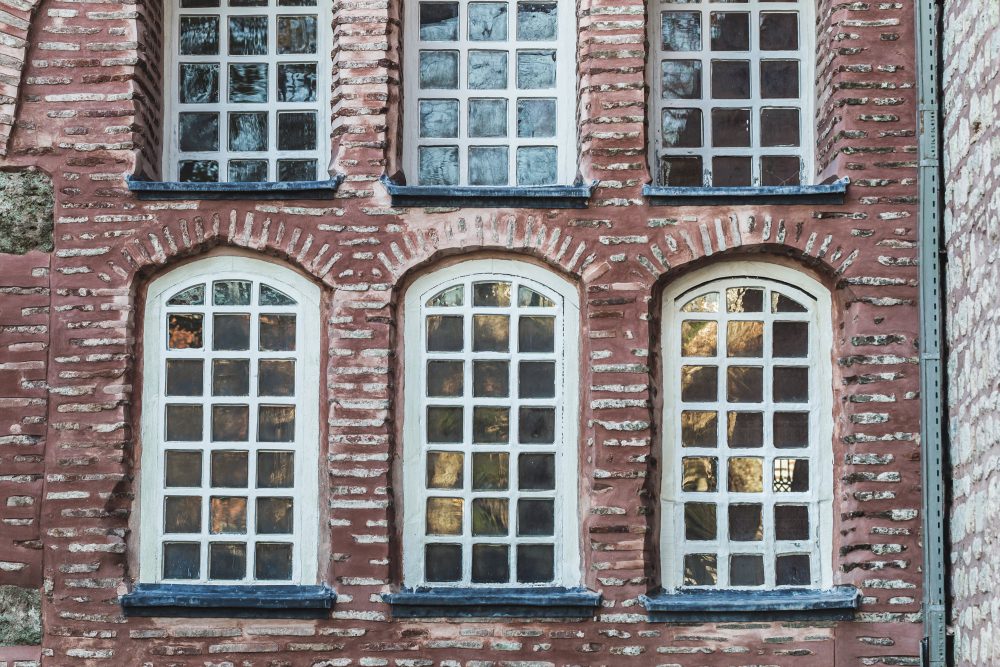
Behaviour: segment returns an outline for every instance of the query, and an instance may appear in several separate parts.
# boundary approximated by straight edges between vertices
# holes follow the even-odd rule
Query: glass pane
[[[178,113],[179,125],[178,131],[179,137],[179,146],[181,151],[189,152],[204,151],[215,151],[219,149],[219,114],[212,112]]]
[[[539,583],[552,581],[554,577],[554,548],[550,545],[518,545],[517,550],[517,581],[521,583]]]
[[[219,53],[219,18],[215,16],[180,16],[179,33],[179,54],[184,55],[215,55]]]
[[[167,359],[166,364],[166,396],[201,396],[203,392],[203,361],[199,359]]]
[[[259,347],[260,351],[292,351],[296,349],[296,316],[289,314],[260,314]]]
[[[249,350],[250,324],[250,316],[246,314],[215,314],[213,318],[213,350],[244,351]]]
[[[226,281],[218,281],[214,282],[212,287],[213,295],[213,304],[217,306],[241,306],[250,304],[251,284],[249,281],[232,280]]]
[[[775,539],[780,540],[809,540],[809,517],[808,506],[779,505],[774,507]]]
[[[763,369],[759,367],[745,367],[736,366],[727,368],[727,397],[730,402],[761,402],[763,398]]]
[[[421,146],[418,150],[419,165],[418,169],[419,181],[421,185],[456,185],[459,180],[459,165],[458,148],[453,146],[437,147],[427,147]]]
[[[247,499],[242,497],[211,497],[210,502],[210,530],[212,534],[245,534],[247,530]]]
[[[763,290],[755,288],[731,288],[726,290],[726,311],[732,313],[752,313],[763,312],[764,294]]]
[[[762,586],[764,582],[763,556],[758,554],[738,554],[730,556],[730,584],[734,586]]]
[[[205,285],[195,285],[177,293],[168,300],[167,305],[173,306],[194,305],[204,305],[205,289]]]
[[[713,366],[681,366],[681,400],[685,402],[715,402],[718,398],[718,368]]]
[[[248,430],[249,410],[247,406],[233,405],[235,406],[215,405],[212,409],[212,441],[248,441]]]
[[[773,394],[775,402],[807,402],[809,398],[808,367],[774,367]]]
[[[268,452],[257,453],[257,488],[292,488],[294,484],[294,452]]]
[[[472,536],[506,536],[509,532],[509,523],[508,502],[507,498],[475,498],[472,502]]]
[[[217,182],[219,178],[219,169],[218,162],[211,160],[181,160],[178,164],[180,182]]]
[[[202,456],[200,451],[166,451],[165,456],[165,487],[197,487],[201,486],[202,468]]]
[[[809,413],[775,412],[773,418],[773,432],[774,446],[778,448],[798,448],[808,446],[809,438]]]
[[[317,146],[317,114],[313,112],[282,112],[277,114],[278,118],[277,145],[279,150],[285,151],[314,150]]]
[[[751,185],[751,176],[752,166],[750,157],[727,157],[713,157],[712,162],[712,185],[718,187],[745,187]]]
[[[717,490],[717,476],[718,460],[714,457],[683,457],[682,462],[682,490],[686,492],[712,492]]]
[[[728,446],[732,448],[755,448],[763,446],[763,413],[755,412],[736,412],[730,411],[727,416],[727,438]]]
[[[311,15],[299,16],[286,16],[278,15],[277,20],[277,54],[311,54],[317,52],[317,18]]]
[[[809,463],[808,459],[779,458],[774,460],[773,477],[773,492],[807,492],[809,488]]]
[[[248,484],[248,451],[216,451],[211,453],[211,486],[221,488],[246,488]]]
[[[458,89],[458,51],[421,51],[419,58],[419,88],[424,89]]]
[[[507,87],[507,81],[508,55],[506,51],[470,51],[468,55],[468,87],[475,90],[492,89],[503,89]]]
[[[469,3],[468,8],[469,19],[468,40],[473,41],[499,41],[506,40],[508,32],[507,25],[508,14],[506,2],[499,3],[489,2],[487,3]]]
[[[457,100],[419,100],[419,136],[426,138],[450,138],[458,136],[459,104]]]
[[[522,536],[549,536],[554,535],[554,501],[550,499],[527,499],[523,498],[518,501],[518,516],[517,535]]]
[[[749,99],[751,95],[750,74],[750,61],[713,61],[711,68],[711,83],[712,97],[718,99]],[[743,145],[741,144],[718,144],[714,145]]]
[[[714,357],[717,353],[718,324],[713,321],[683,321],[681,329],[681,352],[683,356],[706,357]]]
[[[229,151],[263,151],[267,149],[267,112],[252,112],[250,113],[229,113]]]
[[[255,546],[255,578],[259,580],[288,580],[292,578],[292,544],[274,544],[260,543]]]
[[[419,33],[421,41],[453,41],[458,39],[458,15],[459,11],[457,2],[421,2],[419,6]]]
[[[681,418],[681,441],[683,447],[717,447],[718,419],[716,411],[682,411]]]
[[[458,285],[444,290],[429,299],[426,305],[430,307],[439,307],[462,306],[464,302],[464,286]]]
[[[473,413],[473,443],[509,443],[509,411],[507,407],[475,407]]]
[[[464,365],[462,361],[429,361],[427,365],[427,395],[433,397],[459,397],[463,395],[464,389]]]
[[[518,394],[519,398],[555,398],[555,377],[556,367],[554,362],[529,362],[521,361],[519,365],[518,378],[519,376]]]
[[[317,177],[317,160],[294,160],[278,159],[277,166],[278,181],[287,182],[315,181]]]
[[[712,113],[712,145],[716,147],[750,147],[750,109],[713,108]]]
[[[776,357],[808,357],[808,322],[774,322],[773,327],[773,345],[772,354]]]
[[[517,184],[527,186],[554,184],[558,174],[557,161],[558,152],[556,147],[544,147],[526,146],[517,149]]]
[[[519,319],[518,351],[523,353],[546,352],[554,352],[554,332],[555,318],[547,316],[522,316]]]
[[[202,405],[166,405],[166,441],[198,441],[202,440],[203,416]]]
[[[256,532],[260,534],[291,534],[293,530],[293,499],[285,497],[280,498],[258,498],[256,502]]]
[[[474,389],[472,394],[476,397],[505,397],[509,395],[509,361],[475,361],[473,365]]]
[[[669,11],[661,13],[661,49],[668,52],[689,51],[700,51],[702,47],[701,32],[701,13],[694,11]]]
[[[661,64],[661,98],[665,100],[694,99],[701,99],[703,94],[702,81],[702,62],[698,60],[664,60]]]
[[[800,142],[799,117],[799,110],[786,108],[766,108],[761,110],[761,145],[767,147],[779,146],[792,147],[798,146]]]
[[[505,315],[473,315],[473,352],[507,352],[509,348],[509,317]]]
[[[229,18],[229,55],[265,55],[267,51],[267,16],[236,16]]]
[[[509,554],[509,547],[504,545],[475,544],[472,549],[472,583],[504,583],[510,580]]]
[[[507,133],[507,101],[503,99],[469,99],[469,108],[468,133],[470,137],[480,138],[485,137],[505,137]]]
[[[699,187],[703,185],[704,179],[702,157],[661,157],[659,163],[659,182],[668,185],[682,187]]]
[[[169,496],[164,499],[164,533],[198,533],[201,529],[201,496]]]
[[[229,160],[228,167],[229,180],[235,182],[262,182],[268,180],[268,160]]]
[[[200,575],[200,543],[164,543],[163,548],[163,579],[197,579]]]
[[[243,579],[246,572],[246,545],[242,543],[211,543],[209,547],[209,578],[213,580],[226,580]]]
[[[518,460],[518,488],[522,490],[553,490],[555,486],[555,460],[553,454],[521,454]]]
[[[543,51],[519,51],[517,55],[517,89],[535,89],[554,88],[556,81],[556,51],[551,50]]]
[[[702,111],[698,109],[663,109],[661,119],[661,134],[662,146],[666,148],[694,148],[702,146]]]
[[[554,307],[555,303],[547,297],[527,287],[520,286],[518,290],[518,305],[521,307]]]
[[[509,482],[508,467],[509,457],[507,453],[497,452],[490,452],[486,453],[473,453],[473,491],[488,490],[504,490],[508,488]]]
[[[714,554],[687,554],[684,559],[684,585],[695,586],[712,586],[716,584],[717,580],[717,556]]]
[[[507,147],[501,146],[469,147],[468,165],[470,185],[504,185],[508,184],[509,162],[509,152]]]
[[[550,444],[555,442],[555,408],[532,408],[520,407],[519,412],[519,443],[524,444]]]
[[[277,80],[276,85],[278,102],[315,102],[317,98],[317,73],[315,64],[304,64],[278,63],[277,68]]]
[[[805,554],[795,554],[793,555],[781,555],[776,558],[775,571],[776,569],[776,584],[780,586],[805,586],[810,585],[811,581],[810,564],[810,557]]]
[[[426,484],[428,488],[459,489],[464,486],[464,454],[460,452],[428,452],[426,467]]]
[[[749,14],[742,12],[711,12],[711,51],[749,51]]]
[[[727,326],[727,357],[763,357],[763,339],[764,323],[759,321],[730,321]]]
[[[428,407],[427,412],[428,423],[427,428],[427,442],[458,443],[463,441],[463,409],[459,407]]]
[[[295,438],[295,406],[260,406],[258,421],[258,441],[263,442],[292,442]]]
[[[473,305],[479,307],[509,307],[511,300],[511,284],[508,282],[479,282],[473,284]]]
[[[741,504],[729,506],[729,539],[736,541],[759,541],[763,539],[763,531],[762,504]]]
[[[517,39],[525,41],[555,40],[557,35],[557,4],[544,2],[520,2],[517,6]]]
[[[179,102],[183,104],[189,103],[196,104],[217,103],[219,99],[219,64],[181,63],[180,68],[179,95]]]
[[[517,104],[517,128],[519,137],[556,137],[556,99],[518,99]]]
[[[718,293],[712,292],[694,298],[689,301],[681,308],[682,312],[694,312],[715,313],[719,311],[719,297]]]
[[[249,360],[229,359],[214,359],[212,369],[212,391],[214,396],[247,396],[249,392]]]
[[[728,467],[728,491],[738,493],[758,493],[763,492],[763,458],[737,457],[729,458]]]
[[[229,64],[229,78],[228,101],[234,103],[266,103],[268,99],[268,69],[265,63],[253,63],[251,64]],[[264,130],[263,137],[260,141],[266,145],[266,112],[263,121],[257,121],[263,123]],[[252,150],[265,150],[263,149],[248,149]],[[229,131],[232,137],[232,130]]]
[[[280,396],[285,397],[294,395],[295,383],[295,360],[277,360],[267,359],[259,361],[258,392],[259,396]]]
[[[761,156],[761,185],[768,186],[795,185],[801,184],[802,168],[800,158],[796,156]]]
[[[431,535],[460,535],[462,531],[463,500],[458,498],[428,498],[426,508],[426,534]]]
[[[196,8],[219,7],[219,0],[181,0],[180,5],[181,8]]]
[[[794,51],[798,49],[798,16],[795,12],[779,13],[765,12],[760,14],[760,50],[783,50]]]
[[[717,526],[716,505],[712,503],[684,503],[684,512],[685,539],[693,541],[716,540]]]
[[[799,62],[794,60],[775,60],[771,61],[762,61],[760,65],[761,71],[761,96],[765,99],[797,99],[799,95]]]
[[[452,582],[461,580],[462,560],[462,549],[460,545],[444,544],[427,544],[425,548],[425,577],[428,582]]]

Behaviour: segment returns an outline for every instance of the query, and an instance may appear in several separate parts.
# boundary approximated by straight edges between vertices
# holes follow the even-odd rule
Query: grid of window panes
[[[803,2],[772,0],[731,0],[724,2],[704,0],[659,0],[654,37],[657,46],[654,113],[656,142],[653,154],[658,183],[672,186],[717,187],[799,185],[806,179],[802,148],[811,146],[812,120],[805,98],[812,94],[811,81],[807,80],[811,26],[803,25],[810,15]]]
[[[176,180],[192,182],[314,181],[324,166],[321,162],[326,120],[323,104],[323,39],[325,12],[318,10],[316,0],[180,0],[180,7],[173,13],[175,42],[173,70],[174,134]]]
[[[555,184],[566,177],[560,171],[560,147],[557,117],[575,112],[572,100],[558,99],[557,90],[562,75],[557,60],[566,57],[558,47],[558,2],[539,1],[479,2],[434,0],[415,3],[417,25],[409,33],[416,45],[415,95],[408,101],[407,116],[416,122],[411,169],[419,185],[528,186]]]
[[[514,278],[473,278],[447,286],[426,301],[423,308],[423,357],[419,380],[425,389],[422,426],[422,454],[425,465],[423,520],[423,580],[430,585],[513,585],[552,584],[558,578],[559,490],[568,482],[556,480],[556,460],[562,435],[560,398],[563,374],[561,298],[543,287]]]
[[[819,539],[817,489],[818,471],[815,463],[816,398],[809,389],[816,349],[811,298],[768,282],[724,281],[683,296],[675,305],[674,335],[681,361],[673,366],[673,379],[679,399],[673,420],[675,464],[676,516],[678,555],[675,567],[682,568],[681,585],[707,587],[753,587],[808,586],[818,584]]]
[[[182,582],[289,582],[296,578],[297,537],[302,530],[296,524],[296,405],[300,372],[296,351],[302,347],[297,330],[298,304],[292,297],[264,283],[248,279],[230,279],[185,286],[166,297],[163,326],[166,335],[160,384],[162,412],[159,419],[161,468],[160,513],[153,520],[160,522],[160,579]]]

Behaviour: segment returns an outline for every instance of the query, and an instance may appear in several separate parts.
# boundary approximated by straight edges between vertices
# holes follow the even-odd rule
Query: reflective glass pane
[[[200,543],[164,543],[163,548],[163,579],[197,579],[200,575]]]
[[[233,580],[244,579],[246,572],[246,545],[242,543],[210,543],[209,548],[209,579],[216,580]]]
[[[294,16],[288,16],[278,15],[277,20],[277,54],[311,54],[317,52],[317,17],[312,15]]]
[[[523,490],[553,490],[555,486],[555,457],[551,454],[521,454],[518,458],[518,489]]]
[[[518,148],[516,160],[517,184],[526,186],[554,184],[557,180],[558,166],[557,162],[558,152],[556,147],[523,146]]]
[[[764,582],[763,555],[757,554],[735,554],[730,556],[730,584],[734,586],[762,586]]]
[[[778,357],[808,357],[808,322],[774,322],[773,327],[773,344],[772,355]]]
[[[278,149],[282,151],[290,151],[313,150],[317,147],[317,114],[313,112],[279,112],[277,115],[278,119],[277,142]]]
[[[179,54],[184,55],[215,55],[219,53],[219,18],[215,16],[181,16],[179,26]]]
[[[518,514],[517,535],[522,536],[549,536],[554,535],[554,501],[550,499],[532,499],[520,498],[517,509]]]
[[[217,161],[211,160],[182,160],[178,162],[179,181],[184,182],[217,182],[219,179],[219,166]]]
[[[439,307],[462,306],[464,302],[464,286],[460,285],[448,288],[440,292],[428,300],[427,306],[432,307]]]
[[[463,316],[439,316],[435,315],[426,317],[427,329],[427,352],[448,352],[461,351],[463,347]]]
[[[231,182],[262,182],[268,180],[268,160],[230,160],[228,164],[228,177]]]
[[[267,497],[256,499],[256,531],[260,534],[291,534],[293,530],[293,499],[285,497]]]
[[[727,397],[730,402],[761,402],[763,398],[763,369],[758,367],[732,366],[727,369]]]
[[[317,179],[317,160],[299,160],[279,159],[277,162],[277,180],[283,182],[291,182],[314,181]]]
[[[259,320],[260,327],[259,332],[259,350],[264,351],[292,351],[296,349],[296,316],[291,314],[261,314]]]
[[[469,148],[468,157],[469,185],[504,185],[508,184],[509,162],[509,149],[504,146],[473,146]]]
[[[794,12],[779,13],[769,12],[763,12],[760,16],[760,50],[782,50],[793,51],[798,49],[798,15]]]
[[[164,499],[164,520],[163,533],[198,533],[201,529],[201,496],[169,496]]]
[[[729,510],[729,539],[736,541],[759,541],[763,539],[763,525],[762,504],[746,504],[730,505]]]
[[[509,547],[505,545],[475,544],[472,549],[472,583],[504,583],[510,580]]]
[[[517,581],[521,583],[539,583],[552,581],[554,577],[554,549],[552,545],[531,545],[517,545]]]
[[[763,446],[763,413],[755,412],[740,412],[730,411],[727,416],[727,438],[728,446],[732,448],[755,448]]]
[[[556,51],[551,50],[543,51],[519,51],[517,55],[517,89],[535,89],[554,88],[556,81]]]
[[[661,134],[662,146],[666,148],[694,148],[702,146],[702,111],[698,109],[663,109],[661,117]]]
[[[763,340],[764,324],[760,321],[730,321],[727,325],[727,357],[753,357],[758,358],[763,356]]]
[[[473,412],[473,443],[509,443],[509,409],[505,407],[482,407],[476,406]]]
[[[521,307],[542,307],[547,308],[555,306],[555,303],[547,297],[525,286],[520,286],[518,290],[518,305]]]
[[[419,100],[419,136],[423,138],[452,138],[458,136],[459,111],[459,104],[457,100]]]
[[[717,354],[718,324],[714,321],[707,321],[690,320],[682,322],[681,330],[681,352],[684,357],[712,357]]]
[[[555,318],[550,316],[526,316],[522,315],[519,319],[518,351],[524,353],[549,352],[554,351],[555,329]]]
[[[505,315],[473,315],[473,352],[507,352],[509,348],[509,317]]]
[[[659,163],[659,182],[662,184],[681,187],[699,187],[703,185],[704,179],[702,157],[661,157]]]
[[[806,554],[794,554],[792,555],[779,555],[776,559],[775,567],[776,575],[776,584],[780,586],[806,586],[811,584],[810,556]]]
[[[424,89],[458,89],[458,51],[432,51],[426,50],[419,53],[419,88]]]
[[[681,441],[683,447],[716,447],[718,434],[718,419],[716,411],[682,411],[681,418]]]
[[[555,375],[556,369],[555,362],[527,362],[523,361],[519,363],[518,380],[518,397],[523,398],[555,398]]]
[[[277,68],[277,80],[276,85],[278,102],[313,102],[317,100],[317,73],[315,64],[278,63]]]
[[[729,459],[728,466],[728,491],[738,493],[758,493],[763,492],[763,458],[734,457]]]
[[[517,104],[517,128],[519,137],[539,137],[543,138],[556,136],[556,122],[557,116],[555,99],[518,99]]]
[[[718,483],[717,476],[718,460],[714,457],[683,457],[682,462],[682,490],[686,492],[711,492],[717,490]]]
[[[211,486],[219,488],[246,488],[248,484],[248,451],[213,451],[211,455]]]
[[[761,78],[761,96],[765,99],[797,99],[799,95],[799,63],[795,60],[767,60],[760,63]]]
[[[682,312],[695,312],[714,313],[719,312],[719,297],[718,293],[712,292],[694,298],[689,301],[681,308]]]
[[[295,406],[260,406],[258,421],[258,441],[263,442],[292,442],[295,438]]]
[[[798,156],[761,156],[761,185],[768,186],[797,185],[801,184],[802,168],[801,161]]]
[[[809,413],[781,412],[775,412],[773,418],[773,434],[774,446],[778,448],[799,448],[808,446],[809,438]]]
[[[249,360],[243,359],[214,359],[212,367],[212,393],[216,396],[247,396],[249,392]]]
[[[714,503],[684,503],[684,517],[685,539],[693,541],[715,540],[717,532],[717,518],[716,514],[717,508]]]
[[[293,396],[295,392],[295,360],[262,359],[258,363],[258,396]]]
[[[555,408],[532,408],[520,407],[519,412],[519,443],[524,444],[550,444],[555,442]]]
[[[509,523],[508,500],[504,498],[475,498],[472,502],[472,536],[503,536],[509,534]]]
[[[232,16],[228,18],[229,32],[229,55],[265,55],[267,51],[267,16]]]
[[[453,41],[458,39],[459,6],[457,2],[420,2],[419,7],[419,33],[421,41]]]
[[[167,359],[166,364],[166,396],[201,396],[203,392],[203,361],[199,359]]]
[[[250,327],[250,316],[246,314],[214,314],[213,319],[213,349],[227,351],[244,351],[249,350]]]
[[[202,455],[200,451],[166,451],[165,456],[165,487],[197,487],[201,486],[202,470]]]
[[[257,488],[292,488],[294,484],[294,452],[276,452],[263,451],[257,454]]]
[[[426,534],[431,535],[460,535],[462,531],[463,500],[459,498],[428,498],[426,506]]]
[[[234,103],[266,103],[268,99],[268,68],[266,63],[229,64],[228,101]],[[266,144],[266,113],[263,121],[258,121],[264,129],[264,138],[257,142]],[[229,134],[232,138],[232,129]],[[252,150],[264,150],[262,149],[248,149]]]
[[[807,492],[809,488],[809,459],[776,458],[774,462],[773,473],[773,492]]]
[[[752,185],[752,161],[751,157],[729,156],[722,156],[712,158],[712,185],[718,187],[743,187]]]
[[[175,294],[168,300],[167,305],[173,306],[194,305],[204,305],[205,293],[205,285],[196,285],[185,289]]]
[[[452,582],[461,580],[462,560],[462,549],[461,545],[445,544],[427,544],[425,548],[425,577],[428,582]]]
[[[249,152],[256,151],[263,151],[267,149],[267,112],[251,112],[247,113],[229,113],[229,150]]]
[[[750,72],[750,61],[713,61],[711,68],[711,83],[712,97],[718,99],[749,99],[751,95]],[[741,144],[714,144],[718,145],[743,145]]]
[[[750,35],[749,14],[744,12],[711,12],[711,51],[748,51],[750,46]]]
[[[714,554],[689,554],[684,556],[684,585],[695,586],[714,586],[717,582],[717,556]]]
[[[259,580],[288,580],[292,578],[292,556],[293,550],[291,544],[280,544],[258,543],[255,548],[255,578]]]
[[[766,108],[761,110],[760,123],[761,145],[767,147],[781,146],[786,147],[794,147],[800,144],[799,110],[794,108]]]
[[[508,55],[506,51],[470,51],[468,55],[468,87],[473,90],[498,89],[503,89],[507,87]]]
[[[689,51],[700,51],[702,47],[701,30],[701,12],[689,11],[667,11],[661,13],[661,49],[668,52]]]
[[[531,41],[554,40],[557,35],[557,4],[553,2],[519,2],[517,6],[517,39],[524,41]]]
[[[217,103],[219,99],[219,64],[181,63],[179,81],[179,103],[184,104],[198,104]]]
[[[503,99],[470,99],[468,103],[469,107],[468,112],[468,133],[470,137],[478,138],[503,137],[507,136],[507,101]]]
[[[249,410],[247,405],[215,405],[212,409],[212,441],[248,441]]]
[[[463,441],[463,409],[459,407],[427,407],[427,442],[458,443]]]
[[[778,505],[774,507],[775,539],[780,540],[806,540],[810,539],[809,530],[809,514],[808,507],[795,505]]]
[[[234,280],[227,280],[223,281],[216,281],[212,284],[213,304],[217,306],[235,306],[250,305],[251,285],[250,281]]]
[[[508,35],[508,11],[506,2],[477,2],[468,4],[468,40],[473,41],[499,41],[506,40]]]
[[[166,440],[171,441],[198,441],[202,440],[203,416],[203,410],[201,405],[166,405]]]
[[[247,530],[247,499],[243,497],[211,497],[210,502],[210,533],[215,534],[245,534]]]
[[[681,366],[681,400],[685,402],[712,402],[718,400],[718,368],[713,366]]]
[[[509,454],[500,452],[478,452],[473,454],[473,491],[488,490],[504,490],[508,488],[509,482]]]
[[[773,395],[775,402],[807,402],[809,398],[808,367],[774,367]]]
[[[712,145],[716,147],[750,147],[750,109],[713,108],[712,113]]]
[[[459,397],[463,395],[464,389],[464,363],[460,361],[428,361],[427,366],[427,395],[434,397]]]
[[[482,307],[509,307],[511,300],[511,284],[508,282],[478,282],[473,285],[473,306]]]
[[[505,397],[509,395],[509,361],[475,361],[473,365],[474,388],[473,395],[477,397]]]
[[[419,181],[421,185],[456,185],[459,180],[459,159],[458,148],[453,146],[433,147],[421,145],[418,149],[418,158],[419,164],[418,169]]]
[[[732,313],[740,313],[763,312],[764,294],[763,290],[756,288],[731,288],[726,290],[726,311]]]
[[[667,100],[690,99],[702,99],[702,62],[698,60],[664,60],[661,64],[661,98]]]
[[[181,151],[189,152],[206,151],[215,151],[219,149],[219,114],[214,112],[190,112],[178,114],[178,121],[179,147]]]
[[[428,488],[439,489],[459,489],[463,487],[464,481],[464,454],[460,452],[428,452],[426,467],[426,484]]]

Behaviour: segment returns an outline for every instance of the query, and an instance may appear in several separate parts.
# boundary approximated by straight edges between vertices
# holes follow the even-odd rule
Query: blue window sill
[[[259,200],[332,199],[344,176],[339,174],[331,179],[320,181],[264,182],[215,182],[207,183],[152,181],[138,180],[128,176],[126,181],[129,189],[141,200],[188,200],[192,199],[213,200]]]
[[[850,179],[846,177],[827,184],[798,186],[724,187],[680,187],[644,185],[643,194],[652,206],[690,206],[732,204],[798,205],[807,204],[844,204]]]
[[[396,184],[386,176],[381,176],[380,181],[389,193],[393,207],[510,208],[543,208],[554,209],[586,208],[596,181],[589,185],[501,187],[481,186],[408,186]]]
[[[601,599],[600,594],[581,587],[573,588],[553,588],[486,589],[485,588],[428,588],[406,589],[396,593],[384,594],[382,599],[392,606],[394,618],[428,618],[459,617],[472,618],[495,617],[552,618],[584,618],[592,616]]]
[[[149,616],[287,618],[326,616],[336,600],[336,591],[325,585],[298,586],[294,585],[231,585],[137,584],[132,591],[120,598],[125,614],[131,616]]]
[[[688,590],[670,593],[665,592],[640,596],[640,602],[645,606],[651,621],[674,622],[700,622],[796,619],[801,620],[846,620],[852,618],[861,601],[861,592],[853,586],[839,586],[827,590],[809,589],[737,590]]]

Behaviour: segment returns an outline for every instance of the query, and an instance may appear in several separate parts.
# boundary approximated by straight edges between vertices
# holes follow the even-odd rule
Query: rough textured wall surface
[[[985,665],[1000,662],[1000,597],[995,593],[1000,582],[1000,474],[1000,386],[996,380],[1000,371],[996,350],[1000,349],[1000,252],[1000,125],[997,108],[1000,103],[1000,4],[967,0],[945,2],[943,52],[945,67],[941,79],[943,88],[946,191],[945,232],[947,247],[948,361],[953,499],[951,520],[953,624],[957,665]]]
[[[53,211],[54,201],[51,179],[44,173],[33,170],[10,172],[0,172],[0,253],[24,254],[32,250],[50,252],[53,248]]]
[[[600,181],[587,210],[394,209],[376,178],[400,165],[400,20],[399,0],[342,0],[334,3],[333,166],[347,177],[334,201],[137,201],[124,184],[136,168],[153,177],[159,149],[159,11],[112,0],[45,0],[37,11],[6,167],[37,164],[53,175],[56,196],[54,253],[0,258],[2,333],[0,438],[0,563],[0,583],[42,582],[46,665],[351,666],[663,664],[668,665],[916,665],[919,652],[920,552],[916,272],[913,20],[910,3],[818,3],[819,140],[822,175],[852,177],[845,205],[653,207],[642,196],[646,167],[646,4],[637,0],[586,0],[578,7],[580,167],[583,179]],[[330,495],[319,500],[325,528],[322,575],[340,594],[329,619],[272,621],[125,618],[117,598],[135,582],[138,425],[137,298],[148,279],[188,258],[223,248],[250,250],[296,267],[321,285],[329,308],[323,343],[328,350],[322,468]],[[400,299],[404,280],[463,251],[528,258],[571,277],[582,291],[580,537],[585,585],[604,594],[597,616],[577,622],[500,620],[456,622],[395,620],[379,595],[398,586],[399,532],[394,520],[401,485],[391,470],[399,449]],[[663,285],[690,267],[747,255],[792,264],[824,281],[833,293],[835,381],[833,581],[862,589],[863,608],[851,622],[771,622],[670,625],[649,622],[637,597],[658,587],[659,447],[657,304]]]

